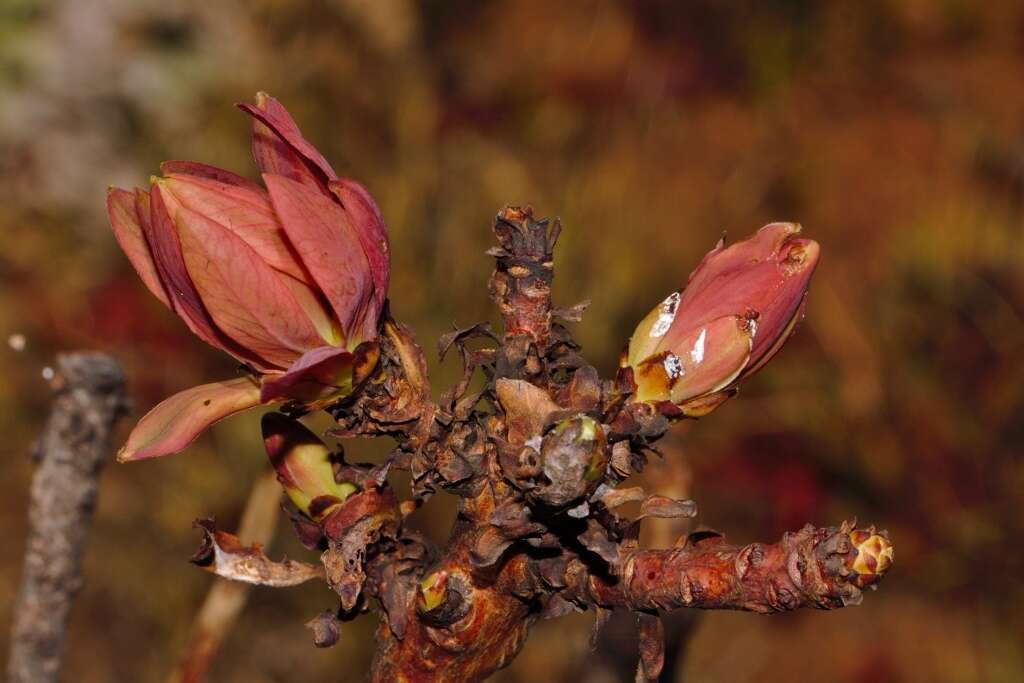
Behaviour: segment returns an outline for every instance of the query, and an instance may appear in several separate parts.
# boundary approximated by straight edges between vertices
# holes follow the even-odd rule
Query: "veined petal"
[[[176,220],[185,262],[189,273],[208,311],[221,330],[240,345],[255,352],[278,367],[287,367],[304,351],[321,345],[322,341],[312,323],[281,278],[252,248],[228,229],[196,212],[181,206],[177,211]]]
[[[349,179],[340,179],[329,183],[329,187],[348,213],[355,227],[368,262],[374,285],[374,291],[369,310],[363,315],[364,323],[362,339],[371,339],[376,336],[378,317],[387,295],[390,273],[390,250],[387,230],[379,208],[366,188],[357,182]]]
[[[212,346],[225,351],[240,359],[252,362],[258,367],[265,365],[259,357],[252,357],[226,339],[216,327],[204,306],[185,266],[178,234],[158,186],[154,184],[150,195],[138,189],[136,193],[137,211],[159,276],[169,296],[173,310],[184,320],[189,329],[201,339]],[[150,219],[146,222],[140,219],[149,208]]]
[[[302,265],[288,241],[275,214],[266,191],[257,185],[235,185],[200,176],[190,176],[174,173],[159,181],[161,188],[173,196],[179,204],[220,224],[242,239],[273,268],[307,284],[312,284],[312,278]]]
[[[136,208],[136,199],[134,193],[118,188],[109,188],[107,198],[107,206],[109,221],[117,241],[147,288],[162,302],[170,308],[171,304],[167,293],[158,275],[151,251],[146,241]]]
[[[239,104],[239,108],[254,117],[252,149],[255,160],[262,173],[268,173],[283,176],[310,187],[325,190],[327,181],[336,179],[337,175],[326,160],[313,145],[304,139],[298,126],[284,107],[275,99],[262,92],[257,94],[257,105]]]
[[[354,332],[362,322],[361,317],[374,293],[373,280],[368,262],[356,229],[349,215],[341,205],[313,189],[282,176],[266,174],[264,180],[270,193],[272,203],[290,241],[331,305],[345,333],[346,343],[350,343]]]
[[[131,433],[127,442],[118,453],[118,460],[122,462],[156,457],[179,452],[192,442],[206,428],[225,417],[259,405],[259,387],[248,377],[194,387],[169,397],[156,406],[140,420]]]
[[[285,274],[280,274],[281,280],[287,286],[321,338],[327,344],[333,346],[341,346],[345,340],[343,331],[338,322],[333,316],[324,296],[316,288]]]

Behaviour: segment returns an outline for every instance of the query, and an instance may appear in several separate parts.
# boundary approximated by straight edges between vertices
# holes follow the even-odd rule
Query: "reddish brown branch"
[[[500,211],[495,221],[494,230],[501,246],[488,252],[497,258],[497,266],[490,283],[491,294],[503,315],[506,339],[523,335],[541,347],[546,347],[550,334],[551,312],[551,284],[553,277],[553,248],[560,229],[557,220],[552,226],[545,220],[534,220],[531,207],[506,207]]]
[[[670,550],[638,550],[635,543],[638,519],[622,519],[611,509],[628,501],[642,502],[640,516],[692,516],[693,503],[614,488],[623,477],[644,467],[644,449],[663,435],[669,420],[635,405],[621,431],[598,422],[602,417],[614,422],[621,409],[621,394],[598,380],[596,371],[582,360],[567,329],[553,322],[551,254],[559,228],[534,219],[529,209],[505,208],[495,221],[497,267],[491,279],[491,292],[504,318],[504,335],[494,354],[486,394],[496,407],[495,411],[437,413],[438,422],[412,461],[424,463],[421,480],[461,496],[459,519],[440,563],[431,568],[406,601],[400,633],[394,627],[394,606],[379,630],[380,647],[373,663],[372,681],[483,681],[518,652],[536,618],[560,616],[575,605],[596,607],[603,615],[616,608],[638,612],[641,656],[637,680],[656,681],[664,663],[662,610],[688,607],[768,612],[807,606],[831,608],[858,602],[861,588],[875,582],[891,561],[891,547],[884,535],[851,529],[804,529],[773,545],[727,546],[718,534],[693,535],[684,547]],[[456,331],[442,345],[443,349],[471,335],[474,328]],[[606,433],[618,440],[607,445]]]
[[[38,466],[32,480],[28,518],[29,529],[21,589],[13,610],[14,617],[8,673],[10,683],[37,683],[56,682],[59,677],[68,615],[82,582],[81,561],[96,500],[99,470],[112,453],[110,435],[116,420],[126,409],[123,376],[117,362],[104,354],[80,352],[58,356],[57,371],[51,382],[55,395],[52,411],[35,450]]]
[[[582,563],[577,563],[569,572],[569,596],[602,606],[640,610],[670,610],[683,607],[706,609],[730,609],[768,613],[807,607],[831,609],[859,603],[862,597],[861,588],[874,584],[892,561],[892,551],[884,533],[854,529],[845,523],[838,528],[816,528],[808,525],[796,533],[786,534],[780,542],[771,545],[753,544],[741,547],[727,544],[718,534],[693,535],[683,547],[665,550],[639,550],[629,553],[622,563],[622,577],[617,580],[590,574]],[[878,547],[854,544],[858,536],[878,540]],[[865,562],[870,562],[872,570],[866,571]]]

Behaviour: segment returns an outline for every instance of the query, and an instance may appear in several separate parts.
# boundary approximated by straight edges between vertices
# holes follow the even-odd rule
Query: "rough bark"
[[[10,683],[44,683],[57,681],[59,677],[69,611],[82,584],[81,561],[96,500],[99,471],[112,453],[110,435],[116,420],[126,409],[123,374],[115,360],[103,354],[79,352],[58,356],[55,373],[50,383],[54,393],[53,408],[33,454],[37,464],[31,487],[28,520],[29,527],[21,588],[15,604],[8,674]]]
[[[756,543],[741,547],[727,544],[722,536],[714,533],[692,534],[677,548],[662,550],[636,550],[625,555],[622,574],[614,579],[592,574],[583,563],[570,568],[567,596],[607,608],[624,608],[643,611],[670,610],[682,608],[742,610],[763,613],[787,611],[804,607],[831,609],[861,603],[862,592],[853,567],[858,555],[849,537],[855,526],[844,523],[840,528],[816,528],[809,525],[794,533],[787,533],[780,542],[773,544]]]

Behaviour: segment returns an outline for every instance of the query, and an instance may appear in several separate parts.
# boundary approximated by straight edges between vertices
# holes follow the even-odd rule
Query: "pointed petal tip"
[[[246,102],[235,102],[235,107],[244,111],[253,108],[264,110],[268,101],[277,101],[270,94],[262,90],[258,90],[254,96],[254,103]]]

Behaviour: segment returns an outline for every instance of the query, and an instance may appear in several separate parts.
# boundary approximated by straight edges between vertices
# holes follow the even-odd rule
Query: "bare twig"
[[[237,620],[248,599],[252,587],[246,583],[218,579],[211,588],[195,619],[191,635],[177,666],[168,679],[168,683],[198,683],[204,680],[211,664],[222,642]],[[255,483],[249,495],[239,528],[239,537],[245,541],[268,546],[272,541],[279,517],[281,489],[274,475],[271,471]]]
[[[879,540],[883,546],[889,545],[884,532],[857,529],[849,521],[836,528],[816,528],[808,525],[796,533],[788,533],[776,544],[752,544],[741,547],[727,544],[722,536],[713,532],[694,533],[679,547],[666,550],[636,550],[625,555],[621,575],[613,580],[591,574],[583,563],[578,563],[568,571],[569,596],[607,608],[622,607],[634,610],[671,610],[683,607],[703,609],[726,609],[768,613],[804,608],[834,609],[861,603],[863,587],[874,587],[891,560],[891,547],[876,569],[867,569],[862,565],[865,549],[853,541],[860,536]]]
[[[81,560],[96,499],[98,474],[111,452],[111,431],[117,418],[125,411],[126,403],[122,370],[112,358],[100,353],[77,352],[58,356],[57,370],[51,381],[55,396],[52,411],[33,454],[39,464],[32,481],[28,519],[29,528],[21,589],[15,605],[8,672],[10,683],[44,683],[58,681],[69,610],[82,583]]]

